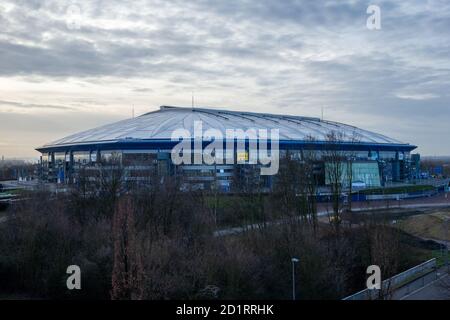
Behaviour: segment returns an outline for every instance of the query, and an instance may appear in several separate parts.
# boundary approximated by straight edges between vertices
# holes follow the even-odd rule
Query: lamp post
[[[296,300],[295,280],[295,264],[299,262],[299,259],[294,257],[292,259],[291,257],[292,267],[292,296],[293,300]]]
[[[447,268],[447,273],[449,273],[450,274],[449,254],[449,243],[447,242],[446,245],[446,257],[445,261]],[[448,242],[449,236],[448,238],[449,232],[449,227],[450,219],[448,216],[445,220],[446,237]]]

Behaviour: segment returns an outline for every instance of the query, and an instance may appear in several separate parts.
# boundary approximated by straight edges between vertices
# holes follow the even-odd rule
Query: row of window
[[[43,164],[54,163],[59,166],[66,162],[71,162],[71,156],[74,164],[82,164],[97,163],[99,159],[103,162],[107,162],[118,161],[125,165],[142,165],[155,164],[158,158],[157,151],[100,151],[78,151],[70,153],[53,153],[43,154],[42,159]],[[408,160],[410,156],[409,152],[381,151],[356,151],[348,154],[353,158],[363,160]],[[309,151],[293,150],[280,150],[280,157],[288,156],[294,159],[300,160],[304,157],[310,157]],[[248,161],[250,156],[246,151],[245,155],[235,154],[235,161],[241,160]],[[319,151],[313,151],[314,157],[319,158],[326,155],[326,151]],[[192,155],[192,163],[194,163],[195,155]]]
[[[100,162],[108,162],[117,161],[125,165],[143,165],[153,163],[157,160],[157,153],[126,153],[115,151],[100,151],[102,152],[94,151],[80,151],[82,152],[64,153],[53,153],[43,154],[42,159],[43,164],[55,163],[57,165],[61,165],[65,162],[71,162],[71,157],[74,164],[82,164],[97,163],[100,158]]]

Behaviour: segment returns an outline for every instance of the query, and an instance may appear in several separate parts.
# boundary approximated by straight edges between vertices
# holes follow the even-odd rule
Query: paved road
[[[352,212],[359,212],[380,209],[394,209],[398,208],[405,209],[414,209],[445,208],[450,208],[450,196],[448,199],[443,193],[432,197],[412,199],[396,201],[380,201],[358,202],[354,202],[352,205]],[[247,230],[262,228],[262,224],[255,223],[240,227],[226,228],[227,229],[217,230],[214,234],[217,236],[223,236],[227,235],[238,234]],[[321,203],[318,206],[318,217],[324,219],[325,219],[331,211],[332,213],[331,204]],[[283,224],[289,220],[280,220],[268,222],[265,224],[266,226]]]
[[[434,196],[428,197],[411,199],[395,200],[386,200],[366,201],[352,202],[352,210],[356,211],[377,209],[390,208],[404,208],[441,207],[450,206],[450,194],[446,197],[445,193],[441,193]],[[318,203],[318,211],[323,212],[332,211],[331,203]]]
[[[438,271],[438,279],[436,279],[430,283],[424,286],[421,284],[426,283],[426,279],[419,279],[408,285],[402,288],[394,295],[393,299],[397,298],[401,300],[450,300],[450,276],[447,274],[443,274],[442,268],[440,274]],[[436,278],[435,274],[431,274],[426,276]]]

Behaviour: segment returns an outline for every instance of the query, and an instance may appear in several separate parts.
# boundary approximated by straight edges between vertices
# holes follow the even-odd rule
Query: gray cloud
[[[375,2],[381,7],[382,29],[377,31],[366,30],[366,8],[372,1],[303,1],[247,0],[225,1],[219,0],[175,1],[78,1],[82,15],[80,29],[70,30],[66,24],[67,8],[72,1],[21,1],[3,1],[0,7],[0,79],[23,79],[24,87],[39,82],[43,87],[56,81],[79,82],[91,93],[95,89],[105,92],[111,86],[119,87],[120,82],[129,91],[161,104],[174,104],[179,101],[190,101],[190,93],[194,90],[199,101],[215,106],[254,110],[312,115],[318,115],[323,106],[330,118],[389,134],[399,139],[419,144],[424,153],[450,153],[431,137],[448,133],[450,93],[450,2],[438,0],[412,0],[403,2],[384,0]],[[2,99],[24,109],[56,107],[64,101],[63,108],[102,108],[113,102],[131,105],[135,97],[113,91],[108,95],[90,93],[84,100],[56,89],[54,94],[31,105],[17,101],[1,88]],[[62,132],[54,131],[56,139]],[[384,116],[390,120],[380,121]]]
[[[0,100],[0,109],[2,105],[3,106],[15,107],[28,109],[32,108],[43,109],[66,110],[72,110],[75,108],[64,106],[54,105],[42,104],[26,103],[22,102],[10,101]]]

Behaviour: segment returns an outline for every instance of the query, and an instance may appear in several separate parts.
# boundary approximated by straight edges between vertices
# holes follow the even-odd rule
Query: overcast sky
[[[34,148],[72,133],[130,117],[133,104],[136,115],[154,110],[161,105],[190,106],[193,91],[196,105],[228,109],[312,116],[320,116],[323,107],[325,118],[358,126],[419,146],[418,151],[425,155],[450,155],[450,2],[442,0],[423,1],[346,1],[242,0],[110,1],[73,1],[1,0],[0,5],[0,157],[35,157],[39,155]],[[366,26],[367,8],[371,3],[381,8],[381,30],[369,30]]]

